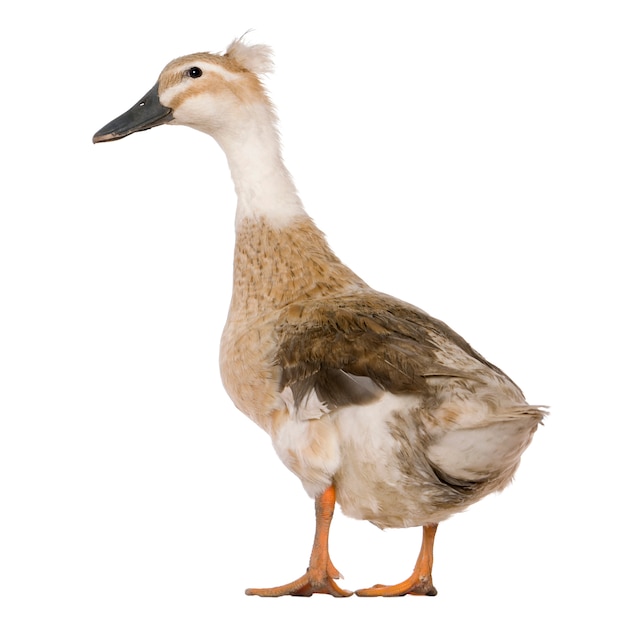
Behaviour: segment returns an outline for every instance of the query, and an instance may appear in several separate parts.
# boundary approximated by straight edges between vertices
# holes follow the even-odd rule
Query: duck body
[[[286,586],[247,590],[256,595],[307,595],[318,592],[349,596],[333,580],[340,575],[328,557],[328,530],[336,500],[350,517],[367,520],[380,527],[424,526],[424,541],[413,574],[402,584],[360,590],[361,595],[435,594],[431,579],[433,538],[438,523],[510,482],[522,456],[545,412],[540,407],[527,404],[518,386],[445,324],[407,303],[372,289],[334,255],[321,232],[306,213],[281,156],[274,111],[259,77],[272,67],[268,47],[248,46],[238,39],[222,54],[201,53],[183,57],[168,63],[155,86],[135,106],[95,134],[94,142],[111,141],[160,124],[182,124],[210,134],[225,151],[237,195],[236,234],[231,305],[221,341],[220,365],[223,384],[235,405],[269,434],[280,460],[298,477],[316,504],[316,536],[307,574]]]
[[[277,453],[286,466],[300,478],[308,494],[315,498],[332,482],[344,514],[369,521],[382,528],[420,526],[441,521],[509,483],[544,412],[527,404],[519,388],[501,371],[488,362],[442,322],[411,305],[372,289],[336,258],[311,220],[303,215],[284,228],[276,228],[264,221],[249,221],[238,230],[235,252],[234,292],[221,346],[221,369],[224,386],[237,407],[270,434]],[[317,250],[302,252],[297,248],[305,245]],[[276,284],[291,279],[295,285]]]

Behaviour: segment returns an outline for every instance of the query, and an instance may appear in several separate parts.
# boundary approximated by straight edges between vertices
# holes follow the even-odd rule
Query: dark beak
[[[145,96],[127,111],[106,125],[93,136],[93,143],[105,142],[120,139],[132,133],[148,129],[169,122],[174,118],[172,110],[162,105],[158,99],[158,82]]]

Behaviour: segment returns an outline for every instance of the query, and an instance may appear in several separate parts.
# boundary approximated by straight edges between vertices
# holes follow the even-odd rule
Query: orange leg
[[[437,525],[427,525],[423,527],[423,537],[421,549],[412,575],[407,579],[399,584],[387,586],[385,585],[379,585],[369,588],[357,590],[356,593],[359,596],[371,597],[382,596],[386,597],[393,596],[400,596],[409,594],[434,596],[438,593],[432,583],[433,549],[435,534],[437,529]]]
[[[271,588],[253,588],[245,590],[247,595],[255,595],[267,597],[276,597],[285,595],[304,596],[310,596],[314,593],[324,593],[339,597],[347,597],[353,593],[342,589],[332,580],[341,576],[330,560],[328,549],[329,530],[335,506],[335,488],[331,484],[315,501],[316,525],[314,542],[308,569],[303,576],[288,584]]]

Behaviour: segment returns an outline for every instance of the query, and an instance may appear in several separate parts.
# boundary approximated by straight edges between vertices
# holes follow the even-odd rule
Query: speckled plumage
[[[519,388],[446,325],[413,306],[372,289],[337,259],[309,217],[300,217],[289,226],[277,228],[259,219],[238,228],[232,302],[222,341],[221,362],[224,385],[239,408],[270,433],[282,461],[301,478],[309,494],[316,496],[331,482],[337,487],[337,500],[350,516],[367,519],[382,527],[404,527],[438,522],[508,483],[544,411],[526,404]],[[477,460],[462,464],[446,449],[461,442]],[[375,446],[365,425],[376,426]],[[501,439],[487,446],[489,430]]]

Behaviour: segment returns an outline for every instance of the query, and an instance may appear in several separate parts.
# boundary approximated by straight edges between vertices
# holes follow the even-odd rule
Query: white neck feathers
[[[236,225],[249,218],[263,218],[272,225],[280,227],[306,215],[293,181],[282,160],[280,142],[273,112],[266,104],[260,102],[246,107],[244,117],[238,119],[235,129],[232,125],[216,132],[213,135],[226,154],[238,199],[236,218]]]

